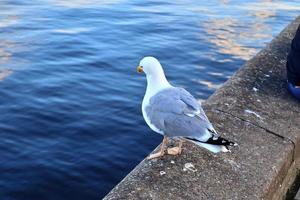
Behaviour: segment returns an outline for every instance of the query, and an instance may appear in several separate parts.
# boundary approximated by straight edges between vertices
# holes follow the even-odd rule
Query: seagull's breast
[[[160,134],[164,135],[163,131],[159,129],[152,123],[151,124],[151,120],[148,116],[146,111],[146,107],[149,106],[149,99],[151,98],[147,98],[147,95],[145,95],[145,96],[142,103],[142,111],[143,117],[148,126],[155,132],[159,133]]]
[[[151,76],[147,76],[147,87],[145,95],[143,99],[142,106],[142,112],[144,119],[149,127],[154,131],[160,134],[164,135],[163,131],[158,128],[152,123],[150,118],[147,113],[146,110],[147,107],[150,106],[150,99],[154,96],[159,92],[165,89],[173,87],[168,83],[168,82],[166,79],[164,74],[163,71],[160,71],[161,73]]]

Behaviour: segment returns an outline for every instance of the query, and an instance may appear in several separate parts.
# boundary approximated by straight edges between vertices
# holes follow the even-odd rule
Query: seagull
[[[147,159],[152,159],[162,157],[165,153],[165,149],[168,142],[168,138],[172,138],[179,139],[179,145],[171,148],[167,148],[167,153],[171,155],[177,155],[181,154],[182,150],[183,141],[189,141],[214,153],[225,152],[230,152],[229,146],[237,146],[237,144],[219,136],[207,117],[201,106],[193,96],[189,92],[182,88],[172,86],[167,80],[165,76],[164,71],[159,61],[153,57],[149,56],[143,58],[140,62],[137,68],[137,72],[146,74],[147,82],[147,86],[142,105],[142,111],[143,117],[148,126],[155,132],[164,136],[163,141],[159,151],[150,155]]]

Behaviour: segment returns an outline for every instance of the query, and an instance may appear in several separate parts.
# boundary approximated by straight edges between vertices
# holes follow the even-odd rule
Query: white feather
[[[225,146],[221,145],[215,145],[204,143],[193,141],[192,142],[196,144],[197,144],[197,145],[202,147],[214,153],[224,152],[228,152],[231,150],[228,150]]]

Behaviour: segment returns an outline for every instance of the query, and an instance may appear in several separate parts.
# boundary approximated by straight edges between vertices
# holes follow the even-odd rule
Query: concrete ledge
[[[285,67],[286,57],[291,41],[300,22],[300,15],[276,37],[269,45],[248,62],[242,68],[205,102],[203,106],[205,111],[219,133],[239,143],[239,147],[231,153],[223,154],[213,154],[190,143],[185,143],[183,154],[179,156],[172,156],[168,155],[160,159],[148,161],[144,160],[120,183],[103,199],[122,199],[227,199],[282,199],[290,185],[297,170],[295,162],[299,160],[300,138],[300,103],[293,99],[286,89]],[[193,169],[187,169],[186,165],[194,165]]]

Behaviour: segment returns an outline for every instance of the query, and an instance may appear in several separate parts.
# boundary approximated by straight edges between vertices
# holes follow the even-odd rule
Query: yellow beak
[[[140,73],[144,72],[143,71],[143,67],[142,66],[138,66],[137,68],[137,72]]]

